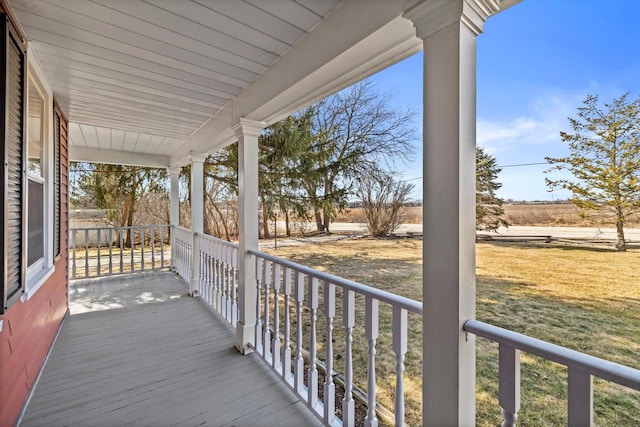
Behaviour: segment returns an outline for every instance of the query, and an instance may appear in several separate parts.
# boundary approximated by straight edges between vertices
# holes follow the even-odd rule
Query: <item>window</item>
[[[28,268],[39,262],[44,262],[44,208],[45,184],[44,167],[46,163],[46,159],[44,155],[43,142],[45,138],[45,132],[44,97],[34,78],[30,76],[28,88],[28,117],[27,121],[28,129],[28,190],[27,194],[28,218],[27,264]]]
[[[19,38],[6,16],[0,14],[0,83],[3,89],[0,101],[0,128],[3,132],[0,136],[0,159],[4,168],[4,173],[0,174],[0,183],[3,193],[2,208],[0,212],[3,222],[3,228],[0,234],[0,247],[5,255],[0,272],[2,276],[0,313],[4,313],[9,306],[20,298],[24,289],[26,278],[25,247],[26,223],[24,214],[26,209],[25,154],[24,138],[26,131],[26,53]]]

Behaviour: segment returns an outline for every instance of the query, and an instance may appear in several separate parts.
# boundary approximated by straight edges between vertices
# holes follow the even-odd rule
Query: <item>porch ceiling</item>
[[[306,106],[420,50],[421,45],[410,22],[401,17],[403,0],[184,0],[8,0],[19,24],[48,79],[57,100],[70,122],[70,157],[75,160],[170,166],[184,164],[192,152],[211,152],[235,140],[231,127],[241,117],[271,123]]]

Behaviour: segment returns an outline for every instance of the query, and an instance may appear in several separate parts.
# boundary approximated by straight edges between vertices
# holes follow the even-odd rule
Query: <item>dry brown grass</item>
[[[625,253],[599,249],[544,245],[515,245],[492,243],[477,244],[477,317],[484,321],[627,365],[640,368],[640,282],[640,265],[637,261],[640,251],[632,250]],[[281,257],[369,285],[419,300],[421,296],[421,240],[381,240],[361,239],[285,248],[272,252]],[[522,382],[523,404],[519,425],[557,425],[566,423],[566,369],[537,358],[524,355],[522,361]],[[596,380],[594,400],[596,425],[640,425],[640,394]],[[494,426],[499,424],[500,412],[497,402],[497,347],[483,340],[478,340],[478,426]],[[409,331],[409,347],[405,376],[408,425],[420,424],[421,404],[421,320],[411,317]],[[378,372],[379,398],[386,407],[393,408],[394,361],[391,345],[389,310],[382,310],[377,362]],[[357,383],[364,388],[366,383],[366,342],[361,331],[357,331],[354,344],[358,348],[354,361]],[[362,301],[358,301],[357,323],[361,329],[364,321]],[[336,344],[342,338],[336,325]]]
[[[334,222],[361,223],[366,221],[362,208],[353,208],[338,214],[334,220]],[[418,224],[422,223],[422,207],[419,206],[415,207],[405,207],[401,214],[402,222],[409,224]]]
[[[559,204],[505,204],[504,206],[507,222],[512,225],[535,226],[564,226],[587,227],[614,227],[611,215],[601,212],[592,212],[587,215],[580,213],[576,207],[569,203]],[[344,222],[355,223],[364,221],[364,215],[360,208],[353,208],[337,216],[334,222]],[[404,223],[417,224],[422,223],[422,207],[407,207],[405,211]],[[627,225],[631,227],[640,226],[640,213],[631,216]]]
[[[604,212],[582,212],[576,208],[573,204],[567,203],[562,204],[508,204],[504,205],[507,222],[512,225],[545,226],[609,227],[613,227],[615,223],[611,213]],[[640,215],[631,215],[628,222],[628,226],[640,225]]]

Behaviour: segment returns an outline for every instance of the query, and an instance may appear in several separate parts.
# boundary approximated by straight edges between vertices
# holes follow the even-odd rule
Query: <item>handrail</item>
[[[211,241],[231,247],[237,249],[239,249],[239,245],[236,243],[227,241],[204,233],[194,233],[199,237],[205,239],[211,240]]]
[[[303,265],[287,260],[256,250],[248,250],[248,253],[292,269],[316,278],[320,280],[327,281],[344,288],[361,294],[368,295],[380,301],[393,305],[398,305],[411,312],[422,316],[423,310],[423,303],[382,290],[365,285],[327,273],[319,271]]]
[[[168,224],[153,224],[149,225],[142,225],[124,226],[112,225],[114,226],[109,225],[105,226],[89,227],[70,227],[69,230],[76,230],[80,231],[89,230],[94,230],[101,229],[99,230],[117,229],[121,229],[125,228],[127,229],[134,228],[132,229],[151,228],[158,228],[165,227],[163,228],[172,227]],[[172,226],[178,228],[183,228],[185,227]]]
[[[174,229],[188,233],[191,233],[191,230],[188,228],[181,226],[175,225],[170,226]]]
[[[585,354],[521,334],[475,320],[467,320],[463,326],[463,331],[497,342],[499,346],[499,402],[503,410],[504,427],[515,427],[520,407],[520,350],[563,365],[568,368],[567,392],[568,398],[568,427],[593,426],[593,376],[599,377],[608,381],[640,391],[640,370]]]
[[[640,370],[586,354],[515,332],[476,320],[467,320],[463,327],[465,331],[496,342],[510,345],[527,353],[538,356],[565,366],[572,366],[580,368],[597,377],[640,391]]]

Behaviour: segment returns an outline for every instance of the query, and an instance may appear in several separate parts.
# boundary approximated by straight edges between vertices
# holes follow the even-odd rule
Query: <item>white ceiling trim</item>
[[[168,156],[164,155],[137,153],[139,152],[117,151],[105,149],[81,147],[71,145],[69,148],[69,161],[113,164],[159,168],[168,168],[170,165]]]

